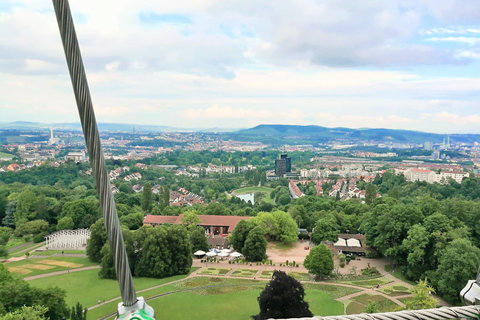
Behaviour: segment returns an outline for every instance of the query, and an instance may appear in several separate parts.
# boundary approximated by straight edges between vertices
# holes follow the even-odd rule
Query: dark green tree
[[[151,211],[153,204],[153,196],[151,186],[149,183],[145,183],[143,187],[142,195],[141,200],[141,207],[143,211],[147,214]]]
[[[300,282],[288,275],[283,271],[275,270],[273,274],[272,279],[262,292],[258,298],[260,313],[251,317],[252,319],[257,320],[271,319],[272,318],[279,319],[296,318],[311,317],[314,315],[310,312],[308,302],[304,302],[305,293],[304,289]]]
[[[316,244],[320,243],[327,240],[335,242],[338,240],[339,228],[334,215],[329,213],[322,217],[315,223],[315,227],[311,235],[312,241]]]
[[[208,251],[209,250],[209,246],[207,242],[207,239],[205,235],[205,229],[201,226],[197,226],[197,227],[189,231],[189,238],[192,245],[192,253],[198,250]]]
[[[107,241],[107,236],[104,224],[103,217],[94,223],[90,228],[90,238],[87,240],[86,253],[90,261],[99,263],[102,259],[101,251],[103,247]]]
[[[332,252],[325,245],[321,244],[312,248],[307,256],[304,261],[304,265],[307,270],[312,274],[319,278],[330,276],[334,268],[334,264],[332,256]]]
[[[82,305],[78,301],[74,307],[72,307],[70,315],[70,320],[87,320],[87,313],[88,309],[87,308],[83,309]]]
[[[375,185],[371,183],[367,183],[365,189],[365,201],[368,205],[372,204],[373,200],[375,200],[376,199],[377,189]]]
[[[266,257],[267,242],[265,238],[265,231],[263,227],[257,226],[249,232],[244,245],[242,252],[245,257],[248,261],[260,261]]]
[[[229,238],[229,240],[234,249],[238,251],[238,252],[242,252],[245,244],[246,239],[250,231],[256,226],[252,221],[246,220],[241,220],[237,225],[233,231]]]

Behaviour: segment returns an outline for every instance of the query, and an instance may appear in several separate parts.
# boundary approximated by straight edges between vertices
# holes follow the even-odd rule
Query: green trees
[[[182,217],[181,220],[182,225],[184,225],[188,230],[193,229],[197,227],[201,222],[200,217],[199,219],[198,215],[195,210],[189,210],[185,212],[184,212]]]
[[[74,222],[72,218],[70,217],[64,217],[60,219],[57,224],[57,230],[69,230],[73,229],[74,225]]]
[[[229,241],[232,245],[234,249],[240,252],[242,252],[245,244],[246,239],[250,231],[255,227],[255,223],[253,221],[249,220],[241,220],[237,225],[230,236],[229,237]]]
[[[74,223],[74,228],[87,228],[98,220],[101,216],[99,201],[94,196],[89,196],[89,197],[82,199],[70,201],[67,202],[63,205],[60,217],[71,217]]]
[[[298,238],[298,230],[297,225],[291,216],[287,213],[283,211],[277,210],[273,212],[259,212],[256,217],[251,219],[255,224],[263,227],[265,234],[268,234],[272,237],[285,243],[295,242]]]
[[[209,249],[209,244],[208,246],[206,235],[205,237],[205,232],[204,228],[200,226],[196,226],[196,227],[190,230],[189,233],[189,238],[190,242],[192,245],[192,253],[198,250],[208,251]]]
[[[248,261],[260,261],[266,257],[267,242],[265,238],[265,232],[262,226],[257,226],[251,230],[246,238],[244,246],[242,252],[245,257]]]
[[[368,205],[372,204],[373,200],[375,200],[376,199],[377,189],[375,185],[371,183],[367,183],[365,187],[365,201]]]
[[[333,214],[326,214],[315,223],[315,228],[311,235],[312,236],[312,240],[315,244],[319,244],[323,241],[327,240],[335,242],[338,240],[338,235],[340,230],[336,220]]]
[[[104,245],[107,241],[107,236],[104,224],[103,217],[94,223],[90,228],[90,238],[87,240],[86,253],[90,261],[100,263],[102,258],[102,254],[101,251]]]
[[[435,283],[439,293],[445,298],[450,301],[458,301],[458,294],[468,281],[475,278],[480,259],[480,250],[472,245],[471,242],[466,239],[455,239],[445,249],[439,260],[439,265],[432,280]]]
[[[16,210],[14,214],[15,220],[15,225],[18,226],[30,220],[34,219],[36,215],[37,203],[37,199],[34,193],[30,189],[26,189],[22,191],[18,197],[17,202]]]
[[[141,207],[143,211],[147,214],[152,210],[153,202],[153,197],[151,185],[149,183],[145,183],[143,187],[142,195],[141,200]]]
[[[87,320],[87,313],[88,309],[86,307],[84,310],[82,306],[78,301],[74,307],[72,307],[70,315],[70,320]]]
[[[39,234],[44,233],[48,230],[49,225],[47,221],[38,219],[40,220],[33,220],[22,224],[16,228],[15,233],[16,236],[31,235],[35,235]]]
[[[334,264],[331,251],[324,245],[322,244],[316,246],[312,248],[307,256],[304,261],[304,265],[307,270],[312,274],[319,278],[325,277],[331,275],[334,267]]]
[[[417,284],[410,290],[413,296],[412,298],[405,301],[406,309],[409,310],[430,309],[436,307],[439,301],[432,296],[430,296],[436,292],[430,285],[429,287],[427,280],[419,280]]]
[[[53,320],[62,320],[67,318],[69,314],[68,308],[65,302],[65,291],[57,287],[52,287],[43,289],[30,287],[28,283],[23,280],[13,276],[10,273],[1,263],[0,266],[0,307],[0,316],[4,316],[8,319],[43,319],[42,315],[45,314],[45,318]],[[25,306],[30,307],[34,307],[43,306],[40,308],[21,309]],[[4,315],[8,313],[12,313],[10,315]]]
[[[272,279],[266,286],[258,298],[258,301],[260,310],[259,314],[250,317],[255,320],[259,320],[275,318],[276,319],[312,317],[314,315],[310,312],[308,302],[304,302],[305,293],[304,289],[300,282],[289,276],[284,271],[275,270],[273,274]]]

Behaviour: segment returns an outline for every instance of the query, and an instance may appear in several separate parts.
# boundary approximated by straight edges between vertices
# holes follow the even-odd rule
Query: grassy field
[[[253,269],[236,269],[231,275],[231,276],[242,277],[248,277],[253,278],[257,272],[259,270]]]
[[[120,296],[118,284],[117,280],[101,279],[98,276],[99,269],[89,270],[73,273],[64,274],[56,276],[43,278],[29,281],[30,285],[43,288],[53,286],[57,286],[63,289],[67,292],[66,301],[68,305],[72,306],[78,301],[85,307],[89,307],[97,304],[97,301],[109,300]],[[187,275],[180,275],[161,279],[145,278],[134,277],[135,290],[140,290],[167,283],[176,280],[184,279]]]
[[[399,296],[406,295],[411,293],[409,289],[407,287],[399,285],[391,285],[389,286],[383,286],[380,288],[378,290],[390,296]]]
[[[14,156],[10,154],[2,152],[0,152],[0,158],[13,158]]]
[[[6,263],[5,265],[9,271],[13,273],[18,274],[22,277],[28,277],[48,273],[79,268],[84,267],[90,266],[97,265],[97,263],[90,262],[87,258],[77,257],[52,257],[47,259],[26,259],[19,261]]]
[[[218,280],[209,284],[216,285],[236,284],[236,286],[228,287],[212,288],[209,290],[201,289],[192,291],[175,293],[171,295],[164,296],[148,301],[148,304],[156,310],[161,310],[162,318],[179,318],[179,315],[187,319],[224,319],[227,317],[233,320],[247,319],[252,315],[257,314],[259,310],[257,299],[266,282],[255,283],[249,280],[214,278],[191,279],[194,286],[201,286],[206,285],[209,281]],[[336,301],[326,293],[313,288],[306,290],[306,299],[309,303],[311,311],[316,315],[340,315],[344,314],[344,307],[342,303]],[[176,286],[182,288],[191,287],[183,282]],[[90,319],[95,319],[94,316],[102,316],[98,313],[92,314],[92,318],[88,317]],[[112,312],[113,305],[108,311],[104,313]],[[185,308],[185,306],[196,306],[193,308]],[[161,289],[169,289],[165,287]]]
[[[32,255],[43,256],[48,256],[56,254],[62,254],[62,252],[66,254],[86,254],[86,251],[84,250],[45,250],[43,251],[37,251],[32,253]]]
[[[339,282],[343,283],[350,284],[357,286],[359,286],[365,288],[370,288],[379,284],[382,286],[391,282],[392,282],[392,280],[386,277],[378,277],[378,278],[363,280],[351,280],[345,281],[343,280]]]
[[[392,301],[382,296],[373,294],[374,295],[365,294],[356,297],[352,299],[352,300],[348,305],[346,309],[346,314],[355,314],[362,313],[365,308],[369,303],[370,301],[377,302],[379,312],[386,312],[395,311],[399,306]]]
[[[224,276],[227,272],[231,270],[231,268],[221,268],[207,267],[209,268],[205,268],[200,272],[199,273],[201,274]]]
[[[258,192],[263,194],[264,195],[262,200],[267,203],[269,203],[273,204],[273,199],[270,198],[270,194],[273,190],[272,188],[262,187],[247,187],[243,188],[237,189],[232,192],[234,194],[241,194],[254,193]]]
[[[289,272],[288,275],[294,278],[299,281],[310,281],[310,275],[307,273],[293,272]]]
[[[24,256],[28,250],[29,253],[30,252],[45,245],[44,241],[40,243],[34,243],[30,245],[14,250],[10,252],[9,253],[9,257],[17,257]],[[30,254],[34,255],[35,253],[33,252]]]

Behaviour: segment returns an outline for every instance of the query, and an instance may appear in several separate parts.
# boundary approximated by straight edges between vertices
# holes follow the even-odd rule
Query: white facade
[[[62,230],[46,236],[46,249],[85,249],[87,241],[90,237],[90,229],[78,229],[76,230]]]

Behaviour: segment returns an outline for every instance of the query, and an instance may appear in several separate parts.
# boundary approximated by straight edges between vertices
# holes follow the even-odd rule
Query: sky
[[[81,49],[96,115],[98,122],[156,125],[184,128],[247,128],[262,124],[316,125],[330,127],[405,129],[439,133],[480,133],[480,7],[477,0],[373,0],[369,1],[347,0],[246,0],[236,1],[214,0],[135,0],[69,0]],[[51,0],[0,0],[0,122],[27,121],[50,123],[79,122],[78,115]]]

